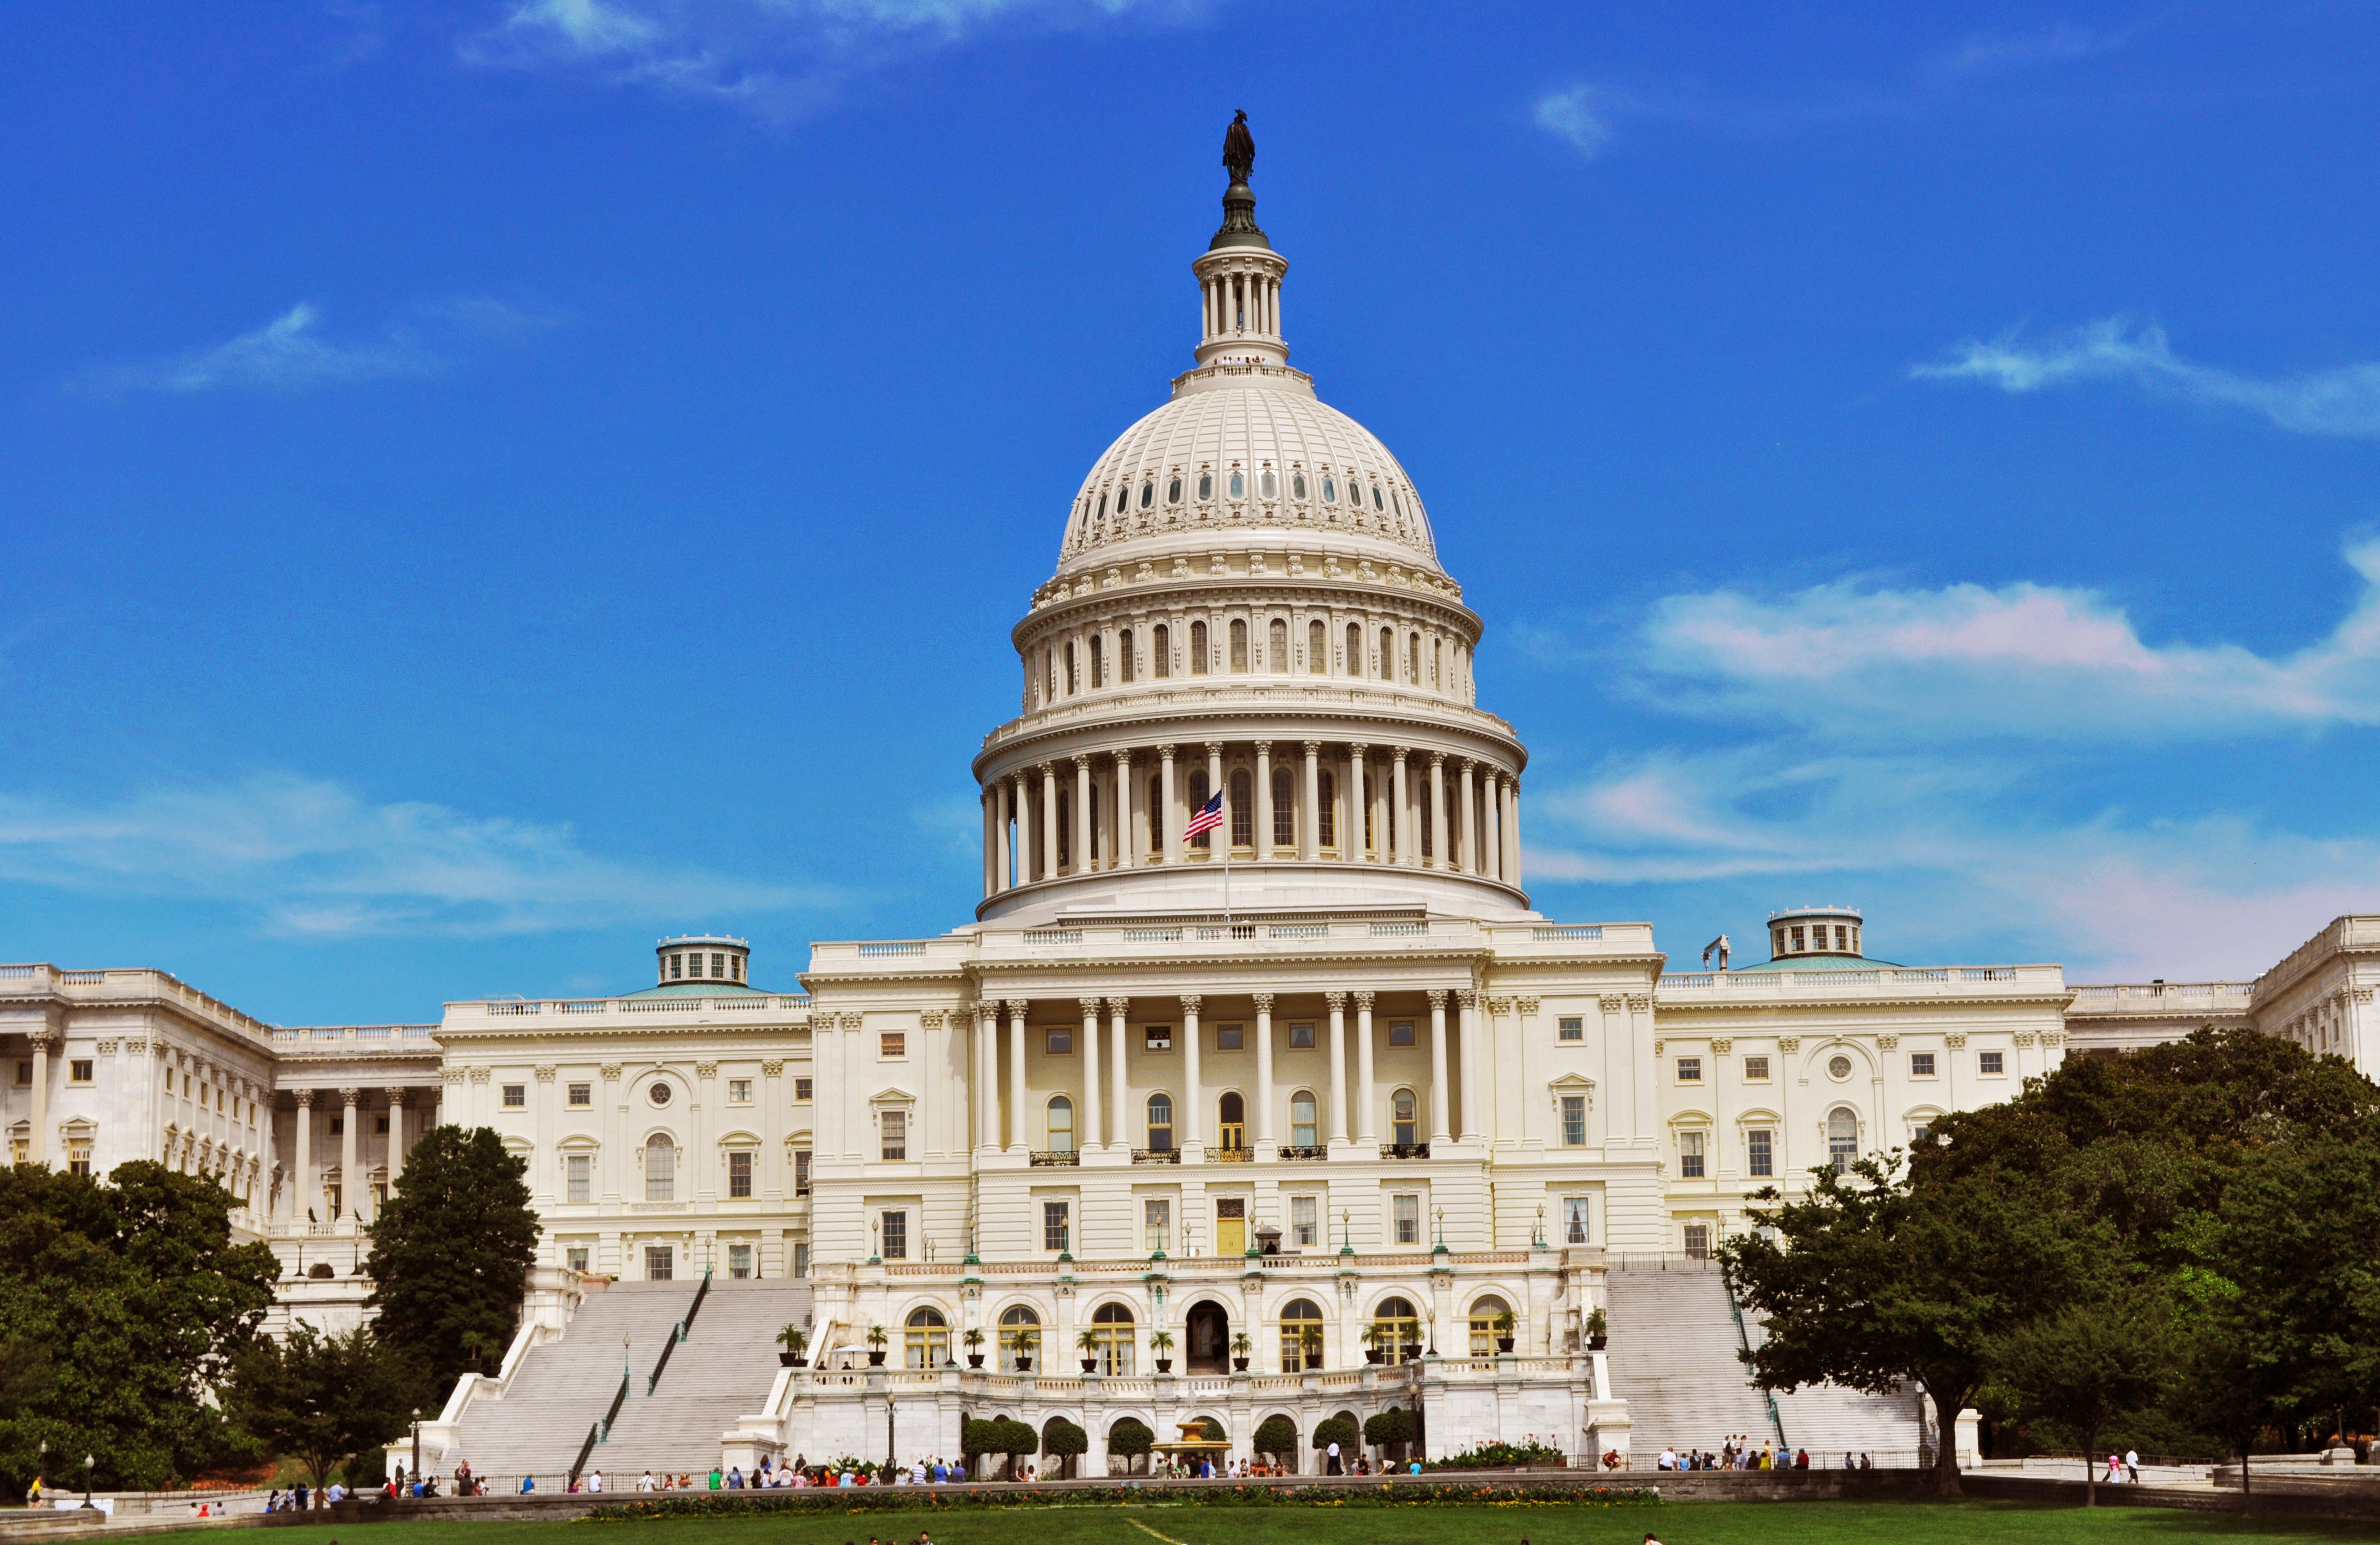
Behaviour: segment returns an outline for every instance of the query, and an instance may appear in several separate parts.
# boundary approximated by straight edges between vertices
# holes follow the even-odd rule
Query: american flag
[[[1187,843],[1199,834],[1221,826],[1224,821],[1222,794],[1219,791],[1191,818],[1185,829],[1184,840]]]

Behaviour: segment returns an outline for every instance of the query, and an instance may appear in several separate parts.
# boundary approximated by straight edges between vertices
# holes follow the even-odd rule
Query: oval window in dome
[[[1171,480],[1168,487],[1167,501],[1169,505],[1177,505],[1181,503],[1183,491],[1182,480],[1177,476]]]
[[[1245,493],[1245,487],[1243,475],[1235,469],[1231,475],[1229,481],[1229,491],[1231,497],[1235,499],[1243,497]]]
[[[1211,473],[1202,472],[1198,480],[1197,495],[1200,501],[1208,501],[1213,497],[1213,481]]]
[[[1261,475],[1260,485],[1262,497],[1269,500],[1277,497],[1277,483],[1275,474],[1269,469]]]
[[[1148,509],[1154,501],[1155,485],[1153,481],[1145,481],[1140,493],[1139,505],[1142,509]]]
[[[1322,500],[1327,503],[1335,502],[1337,496],[1334,480],[1326,475],[1322,483]]]
[[[1307,489],[1306,479],[1301,471],[1293,475],[1292,489],[1293,498],[1303,502],[1307,496]]]
[[[1097,508],[1097,518],[1103,519],[1106,514],[1107,506],[1107,500],[1104,492],[1099,498]]]
[[[1371,493],[1373,505],[1376,511],[1385,509],[1381,491],[1378,485],[1372,485]]]
[[[1390,492],[1390,497],[1397,518],[1402,522],[1405,517],[1405,513],[1402,508],[1401,493],[1392,488]]]

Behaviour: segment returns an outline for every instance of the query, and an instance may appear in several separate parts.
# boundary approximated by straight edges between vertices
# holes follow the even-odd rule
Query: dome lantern
[[[1223,199],[1225,216],[1208,250],[1192,263],[1200,286],[1202,311],[1201,336],[1194,356],[1200,369],[1220,362],[1285,367],[1290,352],[1280,329],[1280,291],[1288,262],[1276,252],[1254,219],[1256,199],[1246,181],[1255,161],[1253,141],[1241,111],[1227,131],[1223,161],[1232,177]]]

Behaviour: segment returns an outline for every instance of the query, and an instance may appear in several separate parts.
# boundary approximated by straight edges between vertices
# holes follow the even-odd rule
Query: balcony
[[[1029,1150],[1029,1165],[1034,1168],[1057,1167],[1078,1167],[1080,1162],[1079,1153],[1073,1150]]]
[[[1427,1142],[1411,1143],[1384,1143],[1379,1146],[1379,1156],[1384,1159],[1400,1160],[1427,1160],[1430,1156],[1430,1145]]]
[[[1276,1152],[1281,1162],[1325,1162],[1328,1158],[1328,1148],[1320,1146],[1281,1146]]]
[[[1132,1162],[1135,1165],[1154,1164],[1179,1164],[1181,1161],[1181,1150],[1177,1149],[1150,1150],[1135,1148],[1132,1151]]]
[[[1208,1156],[1212,1162],[1226,1163],[1245,1163],[1254,1162],[1254,1150],[1242,1146],[1226,1146],[1208,1150]]]

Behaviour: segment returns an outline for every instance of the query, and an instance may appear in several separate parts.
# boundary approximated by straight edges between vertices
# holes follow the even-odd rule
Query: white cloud
[[[1606,88],[1586,84],[1578,84],[1542,95],[1532,109],[1536,126],[1563,141],[1584,160],[1595,160],[1608,148],[1613,137],[1612,118],[1630,105],[1630,98]]]
[[[1965,40],[1941,61],[1940,67],[1948,73],[1963,76],[1982,76],[2067,65],[2119,49],[2130,41],[2130,32],[2082,27],[2063,20],[2034,31],[2014,34],[1977,34]]]
[[[2015,395],[2092,381],[2125,381],[2185,400],[2247,410],[2294,432],[2357,437],[2380,435],[2380,364],[2365,363],[2260,380],[2176,356],[2163,329],[2152,323],[2136,327],[2125,318],[2112,318],[2095,322],[2034,347],[2022,346],[2012,333],[1989,342],[1971,340],[1955,347],[1946,360],[1912,368],[1917,379],[1981,381]]]
[[[107,806],[80,808],[39,798],[0,795],[0,878],[75,891],[232,904],[250,910],[274,931],[296,935],[426,934],[492,935],[596,926],[629,919],[792,909],[829,905],[844,898],[827,888],[743,881],[687,868],[638,867],[588,853],[568,826],[470,814],[424,802],[370,803],[338,784],[271,773],[232,785],[152,788]]]
[[[1932,590],[1892,590],[1843,580],[1770,599],[1733,590],[1667,597],[1653,606],[1636,640],[1640,690],[1664,707],[1732,721],[1803,726],[1858,745],[1917,736],[1935,744],[2009,737],[2061,743],[2177,742],[2380,723],[2380,539],[2351,545],[2344,555],[2365,583],[2349,614],[2326,636],[2290,654],[2268,658],[2232,643],[2147,642],[2122,609],[2093,591],[2021,583],[1992,590],[1968,583]]]
[[[457,297],[425,302],[406,321],[388,324],[376,338],[340,341],[320,332],[321,312],[302,300],[263,326],[227,341],[166,359],[88,369],[77,383],[82,390],[102,395],[144,392],[194,394],[226,388],[286,391],[373,380],[423,378],[445,369],[456,348],[476,338],[511,338],[550,323],[548,320],[489,297]]]

